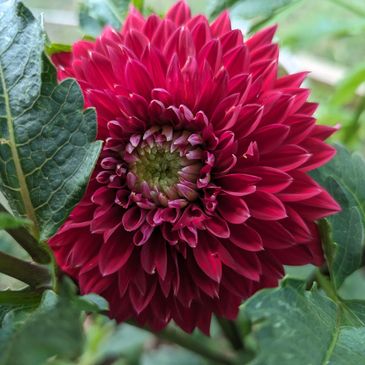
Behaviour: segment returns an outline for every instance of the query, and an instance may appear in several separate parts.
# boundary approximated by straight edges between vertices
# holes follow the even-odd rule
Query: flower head
[[[180,1],[170,9],[164,19],[152,14],[146,19],[132,8],[120,33],[108,27],[95,42],[81,41],[73,45],[72,53],[55,55],[59,78],[76,77],[83,91],[86,107],[95,107],[98,119],[98,137],[106,142],[85,196],[50,243],[63,270],[76,279],[83,293],[95,292],[110,300],[110,315],[120,321],[132,318],[156,330],[161,329],[172,319],[184,330],[190,332],[196,327],[208,334],[212,313],[234,320],[242,300],[263,287],[275,286],[284,273],[283,265],[320,264],[323,258],[315,220],[337,212],[340,206],[306,173],[330,160],[336,150],[322,141],[334,132],[334,128],[316,125],[313,115],[317,105],[307,101],[309,90],[300,87],[306,73],[278,77],[278,46],[272,42],[275,27],[265,29],[246,41],[239,30],[232,30],[227,12],[222,13],[211,25],[203,14],[192,17],[186,2]]]

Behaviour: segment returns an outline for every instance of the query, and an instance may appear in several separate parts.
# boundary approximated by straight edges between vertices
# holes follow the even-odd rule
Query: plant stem
[[[363,9],[351,3],[347,0],[330,0],[334,3],[340,6],[357,15],[361,17],[365,17],[365,9]]]
[[[317,281],[317,273],[318,271],[322,274],[326,276],[330,275],[329,274],[329,271],[327,265],[328,264],[325,264],[319,268],[314,269],[313,271],[308,277],[306,281],[306,289],[309,290],[311,289],[315,281],[316,283]]]
[[[49,270],[46,267],[29,262],[27,262],[9,255],[2,252],[0,252],[0,272],[7,275],[19,280],[25,283],[34,288],[51,288],[51,278]]]
[[[167,328],[161,332],[153,333],[158,337],[165,340],[172,342],[181,346],[214,362],[222,364],[230,365],[234,363],[234,357],[223,353],[216,349],[217,345],[213,343],[211,347],[205,343],[196,341],[192,337],[172,328]]]
[[[35,262],[42,264],[50,263],[51,259],[49,254],[46,248],[41,245],[30,233],[26,228],[18,228],[16,229],[6,229],[7,233],[15,239],[24,250],[26,250]],[[0,207],[0,212],[4,212],[9,213],[1,204]]]
[[[360,118],[365,109],[365,97],[362,97],[362,98],[358,105],[356,109],[353,117],[350,123],[347,127],[344,132],[343,142],[346,144],[350,142],[352,138],[353,139],[360,127]]]
[[[157,337],[164,340],[178,345],[190,351],[200,355],[205,358],[219,364],[230,365],[235,364],[235,359],[234,354],[227,354],[217,350],[217,346],[214,342],[207,338],[204,342],[199,341],[188,335],[176,329],[168,327],[161,331],[155,332],[146,327],[140,326],[132,321],[128,321],[128,324],[142,329],[148,331],[152,333]]]
[[[331,299],[337,303],[339,302],[339,299],[337,295],[336,291],[333,286],[329,279],[318,270],[317,269],[316,275],[316,279],[320,286],[323,290]]]
[[[225,319],[221,317],[216,317],[219,324],[226,338],[227,338],[231,345],[234,350],[244,350],[244,344],[239,331],[235,323],[235,322]]]

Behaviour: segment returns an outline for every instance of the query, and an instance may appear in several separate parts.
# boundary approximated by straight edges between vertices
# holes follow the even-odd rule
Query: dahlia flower
[[[278,46],[272,42],[276,27],[266,28],[245,41],[240,30],[232,30],[228,14],[224,11],[211,25],[204,15],[192,16],[186,2],[180,1],[171,8],[163,19],[154,14],[146,18],[132,8],[120,32],[107,27],[95,42],[82,40],[74,44],[71,52],[52,56],[61,80],[70,76],[77,79],[83,91],[86,107],[95,107],[98,120],[98,138],[104,141],[104,147],[84,197],[50,243],[60,267],[78,282],[82,293],[99,293],[110,302],[110,316],[120,321],[132,319],[155,330],[161,330],[172,320],[188,333],[196,327],[208,334],[212,314],[231,319],[236,318],[240,303],[260,288],[276,286],[284,273],[283,265],[322,264],[323,255],[315,221],[338,211],[340,206],[307,173],[331,159],[336,150],[323,141],[334,132],[334,128],[316,125],[313,114],[318,104],[307,101],[309,90],[300,86],[307,73],[278,77]]]

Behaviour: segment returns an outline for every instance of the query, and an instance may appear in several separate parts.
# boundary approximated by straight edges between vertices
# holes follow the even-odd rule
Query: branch
[[[245,347],[239,331],[237,327],[235,322],[216,316],[217,320],[225,336],[231,344],[233,349],[236,350],[244,350]]]
[[[41,264],[45,264],[50,263],[51,259],[46,247],[41,246],[41,245],[28,231],[26,228],[17,228],[15,229],[6,229],[6,231],[10,236],[14,238],[23,249],[27,251],[34,261]],[[3,207],[0,203],[0,212],[5,212],[11,214]]]
[[[161,331],[157,332],[152,331],[145,327],[140,326],[132,321],[128,321],[128,325],[129,324],[142,329],[148,331],[152,333],[157,337],[166,341],[171,342],[180,346],[184,348],[216,363],[226,365],[231,365],[235,364],[235,358],[234,354],[224,353],[217,348],[217,344],[209,339],[207,339],[203,342],[199,341],[188,335],[178,330],[168,327]]]

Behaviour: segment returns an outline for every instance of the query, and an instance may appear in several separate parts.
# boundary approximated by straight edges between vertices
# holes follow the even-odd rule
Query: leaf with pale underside
[[[363,157],[356,153],[351,155],[343,146],[336,145],[337,154],[332,161],[311,174],[335,199],[341,206],[342,212],[328,218],[320,223],[320,228],[328,265],[333,283],[337,288],[341,286],[346,278],[360,267],[364,243],[365,217],[365,163]]]
[[[81,198],[101,148],[100,142],[94,142],[96,134],[96,120],[95,111],[90,109],[83,111],[84,105],[82,94],[76,80],[68,79],[58,85],[54,68],[44,54],[45,37],[40,24],[22,4],[12,0],[0,3],[0,169],[1,188],[14,213],[28,218],[34,225],[33,233],[43,239],[50,237],[67,217],[69,213]]]
[[[243,305],[242,311],[252,323],[251,341],[256,342],[256,356],[248,365],[320,365],[338,365],[361,364],[365,363],[365,350],[364,346],[365,330],[363,319],[364,311],[364,303],[341,302],[336,303],[323,295],[315,288],[308,292],[304,290],[305,282],[284,280],[283,286],[275,289],[266,289],[256,294]]]

